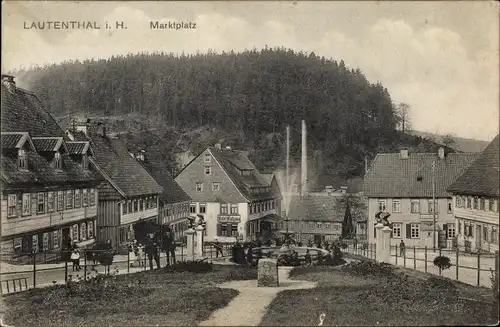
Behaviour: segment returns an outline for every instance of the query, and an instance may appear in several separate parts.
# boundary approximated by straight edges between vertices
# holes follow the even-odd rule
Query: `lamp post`
[[[436,251],[436,219],[435,192],[435,167],[436,163],[434,160],[432,163],[432,204],[433,224],[433,250]]]

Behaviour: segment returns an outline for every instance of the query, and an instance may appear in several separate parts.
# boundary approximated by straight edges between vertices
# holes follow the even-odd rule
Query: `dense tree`
[[[411,127],[410,112],[411,108],[408,104],[404,103],[400,103],[396,108],[395,117],[399,128],[403,133],[408,131],[411,130],[412,126]]]
[[[393,104],[388,91],[379,83],[371,84],[360,70],[349,69],[344,63],[282,48],[266,49],[238,53],[230,52],[175,56],[162,53],[129,55],[96,60],[74,61],[10,73],[28,83],[27,87],[36,93],[51,112],[63,120],[78,114],[96,117],[104,117],[120,131],[128,132],[127,141],[136,146],[155,149],[152,160],[173,160],[171,152],[186,151],[196,154],[209,144],[221,140],[247,150],[260,169],[271,170],[284,166],[284,146],[283,133],[287,124],[300,131],[300,120],[306,119],[309,131],[308,135],[309,153],[321,152],[321,169],[329,175],[347,176],[358,175],[362,172],[364,156],[372,158],[377,151],[393,150],[401,143],[415,143],[416,138],[402,135],[395,130],[401,118]],[[292,159],[300,163],[300,132],[292,132]],[[172,171],[178,170],[175,160],[169,164]],[[193,133],[203,126],[207,131]],[[408,125],[405,117],[404,124],[406,130]]]

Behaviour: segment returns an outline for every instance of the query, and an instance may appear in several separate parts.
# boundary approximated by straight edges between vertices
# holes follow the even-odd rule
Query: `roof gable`
[[[64,150],[61,152],[68,152],[66,147],[63,141],[63,137],[33,137],[32,139],[35,146],[35,149],[40,152],[55,152],[60,150],[60,149]]]
[[[453,193],[477,195],[490,196],[494,196],[498,197],[500,194],[499,190],[500,176],[500,161],[499,157],[500,147],[500,135],[497,135],[489,145],[481,152],[479,156],[465,171],[455,182],[448,187],[448,191]]]
[[[1,135],[2,145],[2,149],[20,149],[24,147],[27,142],[31,150],[36,150],[32,140],[27,132],[2,132]]]
[[[163,191],[160,195],[160,200],[165,203],[170,204],[191,201],[191,199],[189,196],[179,185],[173,178],[172,176],[167,170],[165,165],[160,163],[145,162],[141,164],[149,173],[162,187]]]
[[[435,196],[440,197],[449,197],[450,195],[446,190],[477,157],[478,153],[450,153],[443,159],[439,159],[436,153],[411,153],[407,159],[402,159],[399,153],[389,153],[387,154],[378,154],[373,161],[370,169],[364,177],[363,186],[364,196],[371,197],[432,197],[432,163],[436,162],[435,175]]]
[[[301,196],[295,195],[290,197],[290,206],[288,212],[288,216],[290,220],[314,221],[329,222],[342,222],[344,218],[345,210],[342,206],[340,196],[335,196],[319,194],[310,194],[306,196]]]

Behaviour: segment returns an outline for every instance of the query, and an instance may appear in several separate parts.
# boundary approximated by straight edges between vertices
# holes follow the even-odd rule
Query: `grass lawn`
[[[291,279],[318,281],[318,287],[314,289],[286,291],[279,293],[270,305],[261,323],[264,326],[294,326],[319,325],[319,315],[325,314],[323,325],[352,326],[370,326],[447,325],[492,324],[496,322],[493,316],[493,299],[491,290],[476,288],[472,286],[439,280],[424,280],[401,274],[399,269],[389,273],[383,272],[364,271],[359,267],[355,269],[349,265],[345,267],[328,267],[298,268],[292,271]]]
[[[58,286],[5,296],[4,300],[7,308],[7,313],[4,320],[8,325],[19,326],[150,326],[192,326],[208,318],[213,311],[226,305],[239,293],[235,290],[216,288],[217,283],[232,280],[257,279],[257,268],[231,266],[213,265],[213,271],[204,273],[172,272],[164,269],[111,277],[100,282],[74,283],[72,287]]]

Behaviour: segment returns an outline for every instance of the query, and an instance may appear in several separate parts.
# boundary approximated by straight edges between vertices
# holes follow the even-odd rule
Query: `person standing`
[[[157,250],[156,245],[151,236],[146,240],[145,251],[149,262],[150,270],[153,270],[153,258],[155,258],[155,253],[156,255],[158,251]]]
[[[405,244],[403,240],[401,240],[400,245],[400,256],[403,257],[405,256]]]
[[[222,247],[218,240],[219,239],[216,239],[214,245],[216,249],[216,258],[220,257],[219,256],[219,252],[221,257],[223,256],[223,254]]]
[[[247,250],[246,257],[247,262],[249,266],[252,266],[253,262],[253,249],[252,245],[249,245]]]

